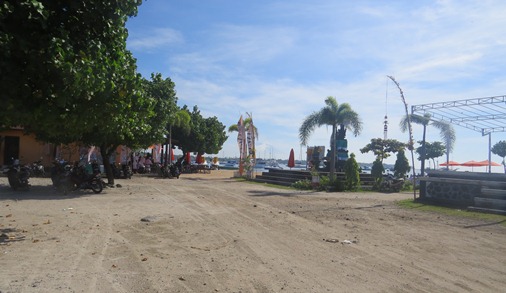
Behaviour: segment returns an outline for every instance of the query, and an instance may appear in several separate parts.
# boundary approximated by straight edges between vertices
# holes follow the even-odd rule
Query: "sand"
[[[31,191],[11,191],[4,176],[0,180],[0,292],[330,292],[504,292],[506,285],[506,228],[496,223],[399,208],[395,201],[412,198],[412,193],[389,194],[373,193],[333,193],[287,190],[232,180],[232,171],[214,171],[210,174],[183,174],[180,179],[162,179],[137,175],[132,180],[115,180],[122,188],[107,188],[100,195],[88,191],[78,191],[65,196],[53,191],[49,179],[31,178]]]

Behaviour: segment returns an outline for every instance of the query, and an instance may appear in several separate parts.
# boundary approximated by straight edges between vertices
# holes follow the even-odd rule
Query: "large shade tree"
[[[219,152],[227,138],[226,131],[225,132],[226,126],[219,121],[216,116],[204,118],[201,114],[197,106],[194,106],[191,112],[186,105],[181,109],[187,112],[191,117],[189,125],[190,125],[190,132],[185,132],[180,127],[173,130],[173,137],[178,140],[179,147],[182,149],[183,153],[192,152],[203,154],[215,154]]]
[[[339,129],[343,140],[344,138],[346,129],[351,130],[356,135],[360,134],[362,127],[362,123],[359,116],[351,107],[348,103],[338,104],[335,98],[331,96],[326,98],[324,107],[318,111],[314,112],[305,118],[299,129],[299,137],[302,145],[307,145],[309,137],[316,128],[326,125],[331,127],[332,129],[330,141],[331,147],[330,170],[329,176],[333,179],[335,171],[336,147],[337,133],[339,127]]]
[[[0,125],[6,127],[22,125],[27,132],[32,132],[42,138],[47,132],[52,135],[46,139],[62,142],[80,140],[81,133],[92,132],[101,117],[114,113],[114,104],[124,104],[122,99],[129,99],[137,95],[138,76],[135,71],[135,60],[126,49],[127,31],[125,27],[126,20],[137,13],[137,7],[143,2],[139,0],[118,1],[114,0],[64,1],[40,0],[4,0],[0,6],[0,95],[2,103],[0,110]]]
[[[157,141],[163,133],[171,102],[170,96],[157,94],[149,90],[149,82],[144,81],[137,72],[135,59],[126,48],[127,31],[124,25],[129,17],[135,15],[142,0],[127,0],[123,1],[109,0],[70,1],[30,0],[4,0],[0,6],[0,94],[3,105],[0,109],[0,125],[7,127],[21,125],[27,133],[34,133],[39,140],[55,143],[66,143],[77,142],[82,144],[100,146],[110,184],[113,180],[108,159],[119,144],[144,146]],[[154,76],[152,85],[159,83],[161,76]]]
[[[450,124],[443,121],[439,121],[431,120],[431,115],[426,112],[423,116],[415,114],[410,114],[403,117],[400,122],[400,127],[403,132],[407,131],[409,127],[409,122],[421,125],[423,127],[422,140],[422,147],[420,155],[421,165],[421,176],[424,176],[426,155],[425,147],[427,127],[430,125],[440,130],[440,136],[444,143],[446,148],[447,156],[447,162],[449,159],[449,154],[453,149],[456,138],[455,130]]]

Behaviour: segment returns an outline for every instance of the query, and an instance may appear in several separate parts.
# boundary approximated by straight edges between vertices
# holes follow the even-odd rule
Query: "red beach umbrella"
[[[484,166],[481,162],[477,162],[473,160],[470,161],[466,162],[465,162],[461,164],[461,166],[472,167],[472,171],[473,171],[475,166],[477,167]]]
[[[484,166],[481,162],[477,162],[473,160],[465,162],[459,165],[462,165],[460,166],[473,167]]]
[[[189,165],[191,162],[191,156],[190,152],[188,152],[187,151],[185,160]]]
[[[450,159],[450,161],[439,164],[441,166],[461,166],[461,164],[455,161],[451,161]]]
[[[293,168],[295,166],[294,153],[293,147],[290,152],[289,158],[288,161],[288,166],[289,168]]]
[[[170,149],[171,157],[171,162],[175,161],[175,158],[173,149]]]
[[[483,164],[480,166],[489,166],[489,161],[487,160],[482,161],[478,162],[478,163]],[[500,166],[502,165],[494,162],[490,162],[490,166]]]

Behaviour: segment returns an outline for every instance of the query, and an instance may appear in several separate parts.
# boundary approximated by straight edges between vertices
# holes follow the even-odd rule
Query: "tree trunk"
[[[426,125],[423,125],[423,130],[422,147],[420,156],[421,160],[421,174],[422,178],[424,176],[425,168],[425,149],[426,131]]]
[[[108,185],[114,185],[114,176],[111,164],[110,163],[110,157],[113,151],[115,151],[116,147],[109,149],[104,145],[100,145],[100,150],[104,167],[105,172],[108,180]]]
[[[337,128],[336,125],[334,125],[332,126],[331,145],[331,155],[330,162],[329,177],[332,182],[334,178],[335,171],[336,159],[335,161],[336,155],[336,132]]]

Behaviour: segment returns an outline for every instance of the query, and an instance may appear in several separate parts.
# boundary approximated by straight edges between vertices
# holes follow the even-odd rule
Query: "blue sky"
[[[373,162],[373,154],[361,154],[359,150],[374,138],[383,137],[383,116],[389,115],[389,137],[407,142],[408,134],[400,132],[398,124],[405,111],[398,91],[386,76],[392,74],[400,84],[409,105],[506,95],[506,1],[498,0],[468,1],[464,0],[418,1],[258,0],[254,1],[218,0],[199,1],[147,0],[140,6],[138,15],[127,22],[129,36],[127,45],[137,59],[138,71],[147,78],[155,71],[175,81],[179,105],[197,105],[205,117],[215,116],[227,126],[237,123],[240,116],[251,112],[259,134],[256,153],[261,157],[287,158],[292,147],[298,160],[301,152],[298,130],[305,117],[323,107],[326,96],[334,96],[339,103],[349,103],[362,119],[364,128],[359,136],[348,135],[349,147],[359,162]],[[456,125],[457,143],[450,159],[461,162],[488,159],[488,137]],[[312,134],[309,144],[329,146],[330,130],[323,126]],[[236,134],[231,133],[219,156],[238,156]],[[429,128],[427,141],[439,140],[437,129]],[[505,133],[493,133],[492,143],[506,139]],[[421,128],[414,127],[414,140],[421,140]],[[393,163],[396,157],[390,157],[385,163]],[[493,155],[493,161],[500,162],[501,158]]]

